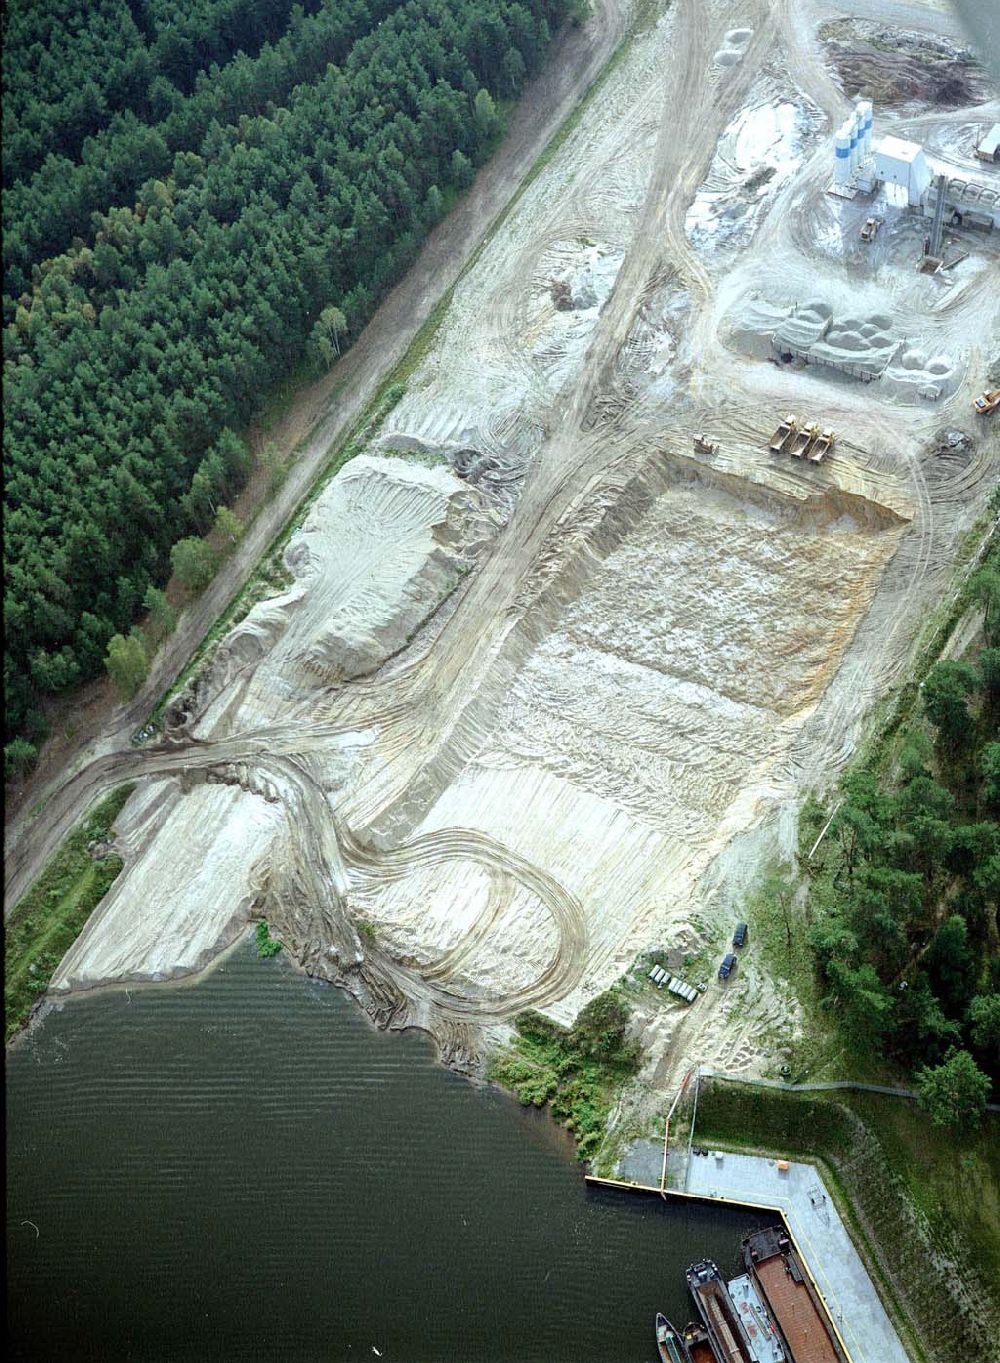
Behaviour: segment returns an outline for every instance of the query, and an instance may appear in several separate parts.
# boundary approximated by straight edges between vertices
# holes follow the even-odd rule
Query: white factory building
[[[977,158],[983,161],[995,163],[1000,162],[1000,123],[994,123],[978,144],[976,151]]]
[[[918,210],[926,215],[934,215],[940,191],[944,193],[946,222],[985,229],[1000,228],[1000,185],[988,176],[984,179],[940,173],[928,159],[921,144],[890,135],[873,142],[873,107],[870,101],[859,101],[833,138],[833,175],[830,192],[840,197],[852,198],[858,193],[871,193],[880,185],[885,186],[887,202],[893,206]],[[976,152],[984,160],[983,145],[992,154],[995,149],[992,128]]]
[[[921,207],[928,192],[932,177],[922,146],[916,143],[889,135],[882,138],[875,147],[874,156],[873,178],[875,182],[897,187],[902,193],[896,197],[898,203],[916,207]]]

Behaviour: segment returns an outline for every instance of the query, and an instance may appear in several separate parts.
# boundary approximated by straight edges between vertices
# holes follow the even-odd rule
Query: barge
[[[756,1363],[750,1352],[748,1341],[739,1320],[738,1315],[717,1265],[712,1260],[704,1260],[690,1267],[686,1274],[688,1286],[702,1320],[715,1356],[716,1363]]]
[[[754,1363],[793,1363],[784,1347],[782,1339],[771,1318],[755,1284],[748,1273],[729,1281],[727,1285],[728,1293],[742,1325]]]
[[[775,1226],[750,1234],[742,1242],[742,1258],[749,1277],[758,1290],[776,1326],[790,1363],[850,1363],[824,1306],[783,1227]]]
[[[690,1323],[684,1327],[683,1337],[691,1363],[719,1363],[706,1331],[702,1325],[695,1323]]]
[[[657,1313],[655,1321],[655,1335],[659,1357],[662,1363],[690,1363],[690,1357],[682,1337],[662,1313]]]

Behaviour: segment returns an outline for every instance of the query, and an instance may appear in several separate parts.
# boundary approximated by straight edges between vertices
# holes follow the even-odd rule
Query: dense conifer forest
[[[14,0],[3,14],[6,557],[5,561],[7,768],[23,769],[44,729],[38,697],[67,690],[100,670],[110,638],[132,624],[150,587],[169,577],[171,546],[210,527],[216,508],[237,492],[249,473],[249,453],[239,434],[262,400],[311,350],[327,358],[330,328],[355,335],[457,191],[467,187],[502,131],[504,109],[543,62],[553,32],[581,0],[320,0]]]
[[[970,660],[943,659],[934,664],[923,681],[915,712],[880,751],[881,769],[862,764],[846,780],[821,853],[811,864],[809,939],[826,1002],[852,1049],[868,1057],[884,1055],[913,1074],[933,1116],[944,1124],[972,1117],[993,1089],[1000,1096],[1000,586],[1000,549],[995,548],[971,581],[973,598],[983,609],[985,644]],[[817,835],[823,812],[806,810],[807,841]]]

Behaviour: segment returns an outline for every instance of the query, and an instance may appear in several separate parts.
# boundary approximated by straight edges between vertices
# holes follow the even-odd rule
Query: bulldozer
[[[1000,405],[1000,387],[986,391],[974,400],[974,408],[978,414],[983,415],[993,413]]]
[[[704,433],[697,433],[693,439],[693,444],[695,452],[704,454],[713,455],[718,453],[719,447],[718,443],[712,443]]]

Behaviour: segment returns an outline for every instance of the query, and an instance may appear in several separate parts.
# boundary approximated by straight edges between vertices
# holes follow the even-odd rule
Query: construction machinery
[[[975,399],[973,404],[977,413],[983,415],[993,413],[1000,405],[1000,387],[985,392]]]
[[[824,428],[813,444],[808,455],[810,461],[818,465],[829,452],[836,439],[836,433],[830,428]]]
[[[704,454],[713,455],[718,453],[719,445],[710,441],[704,433],[699,433],[694,436],[693,443],[695,452]]]
[[[785,452],[797,430],[798,424],[794,414],[788,414],[780,424],[769,442],[769,450],[774,453],[781,453]]]
[[[880,217],[876,216],[871,216],[866,219],[860,233],[860,238],[862,242],[869,243],[873,241],[878,231],[884,220]]]
[[[819,427],[813,423],[801,427],[796,433],[789,451],[792,457],[801,459],[806,456],[813,442],[819,436]]]

